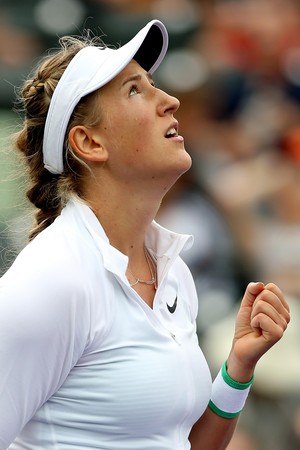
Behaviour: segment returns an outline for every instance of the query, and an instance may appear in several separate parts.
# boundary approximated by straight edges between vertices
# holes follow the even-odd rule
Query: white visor
[[[116,49],[105,47],[88,46],[80,50],[70,62],[54,90],[47,115],[43,141],[43,155],[45,168],[53,174],[61,174],[64,169],[64,144],[66,132],[71,115],[81,98],[105,85],[123,70],[133,58],[148,72],[152,74],[161,63],[166,53],[168,44],[168,33],[163,23],[158,20],[152,20],[142,29],[125,45]]]

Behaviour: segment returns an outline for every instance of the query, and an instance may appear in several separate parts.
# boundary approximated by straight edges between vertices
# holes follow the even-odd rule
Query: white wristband
[[[233,418],[240,414],[244,406],[253,382],[253,376],[248,383],[241,383],[234,380],[228,375],[226,368],[226,361],[213,382],[211,399],[208,406],[219,416],[227,418]]]

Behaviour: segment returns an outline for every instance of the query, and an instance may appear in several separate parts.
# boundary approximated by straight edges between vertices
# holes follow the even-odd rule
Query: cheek
[[[119,104],[117,109],[110,105],[103,105],[103,110],[107,112],[103,116],[101,126],[106,145],[110,152],[112,157],[117,157],[121,159],[133,157],[148,152],[147,147],[153,145],[153,138],[155,131],[155,125],[153,117],[149,111],[149,108],[140,110],[138,103],[129,108],[128,105]]]
[[[148,113],[148,116],[139,116],[139,117],[135,119],[134,123],[132,123],[131,131],[134,137],[135,136],[136,137],[136,141],[137,143],[141,142],[145,145],[147,145],[147,143],[151,144],[152,143],[155,136],[159,136],[159,130],[158,132],[156,121],[151,118]]]
[[[139,117],[137,118],[131,117],[130,119],[122,123],[122,127],[116,127],[115,129],[116,135],[114,136],[115,142],[119,144],[123,148],[127,148],[128,151],[132,150],[133,154],[139,153],[145,151],[145,147],[152,142],[152,137],[154,126],[152,122],[147,118],[144,119]]]

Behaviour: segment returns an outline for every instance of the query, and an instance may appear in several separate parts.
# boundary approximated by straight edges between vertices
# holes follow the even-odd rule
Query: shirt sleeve
[[[39,408],[62,384],[70,371],[84,351],[89,325],[89,316],[81,274],[76,272],[64,261],[60,261],[54,250],[41,259],[40,255],[29,249],[25,249],[5,275],[0,280],[0,450],[5,450]]]

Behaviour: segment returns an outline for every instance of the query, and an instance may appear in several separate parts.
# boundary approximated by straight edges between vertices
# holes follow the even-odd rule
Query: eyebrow
[[[142,79],[142,75],[140,74],[134,74],[125,79],[123,83],[122,82],[122,86],[126,85],[126,84],[131,82],[134,81],[140,81]],[[148,72],[146,74],[147,79],[152,82],[153,80],[153,79],[152,75]]]

